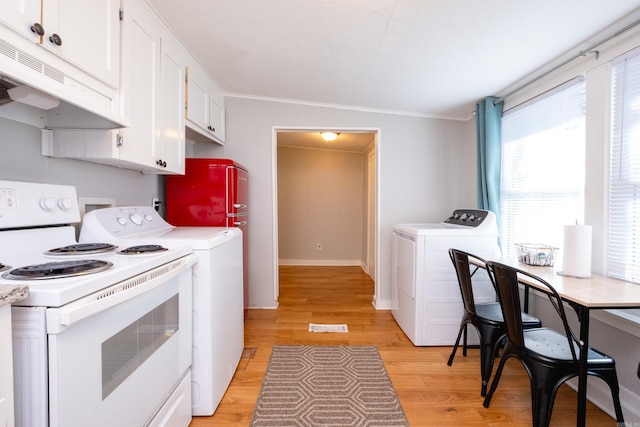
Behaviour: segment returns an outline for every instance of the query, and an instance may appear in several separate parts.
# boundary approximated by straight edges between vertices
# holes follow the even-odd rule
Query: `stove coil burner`
[[[45,255],[69,255],[92,254],[109,252],[114,250],[117,246],[111,244],[105,243],[79,243],[58,248],[52,249],[46,252],[45,251]]]
[[[159,245],[154,245],[149,244],[145,245],[132,246],[118,252],[118,254],[127,255],[150,254],[167,251],[168,249],[163,247]]]
[[[26,266],[17,268],[2,274],[2,278],[14,280],[35,280],[50,279],[72,277],[83,275],[97,273],[109,269],[113,265],[111,262],[99,260],[70,260],[72,261],[53,262]]]

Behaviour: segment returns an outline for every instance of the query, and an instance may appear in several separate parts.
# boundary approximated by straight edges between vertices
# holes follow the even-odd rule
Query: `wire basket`
[[[525,243],[516,243],[515,245],[519,262],[535,266],[553,266],[555,258],[558,248],[543,244]]]

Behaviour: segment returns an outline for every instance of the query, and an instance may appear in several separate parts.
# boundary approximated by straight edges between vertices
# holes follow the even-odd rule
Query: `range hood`
[[[29,124],[40,128],[55,129],[113,129],[131,126],[129,120],[113,112],[111,106],[114,101],[84,85],[13,46],[0,38],[0,117]],[[37,102],[47,101],[43,104]]]

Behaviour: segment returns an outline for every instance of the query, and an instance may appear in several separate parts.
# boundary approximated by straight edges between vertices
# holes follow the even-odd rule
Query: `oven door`
[[[60,308],[47,310],[47,329],[49,337],[49,380],[50,426],[143,426],[159,411],[166,411],[167,406],[173,406],[180,413],[168,418],[172,420],[171,425],[188,425],[191,419],[191,407],[190,391],[175,402],[165,402],[189,370],[191,362],[191,339],[192,277],[190,272],[195,258],[191,255],[169,263]]]

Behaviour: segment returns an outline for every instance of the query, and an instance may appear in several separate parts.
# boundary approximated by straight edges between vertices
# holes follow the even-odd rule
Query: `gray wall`
[[[450,214],[452,210],[463,205],[469,206],[464,194],[466,175],[462,154],[465,147],[466,123],[458,121],[377,113],[240,98],[225,97],[227,119],[226,123],[227,139],[224,150],[226,155],[245,165],[250,173],[250,199],[251,233],[249,247],[251,261],[249,283],[250,290],[249,303],[251,307],[274,308],[277,304],[277,274],[276,185],[276,171],[275,128],[318,128],[379,130],[379,144],[377,148],[378,208],[378,255],[375,304],[379,308],[389,308],[391,300],[391,235],[394,224],[408,222],[440,222]]]
[[[215,144],[188,144],[186,152],[189,157],[229,157],[245,165],[250,173],[251,233],[249,246],[250,256],[250,307],[276,308],[277,304],[277,280],[276,171],[275,128],[307,127],[379,131],[379,145],[377,149],[378,210],[377,219],[377,268],[375,305],[380,309],[389,308],[391,303],[391,234],[394,224],[406,222],[439,222],[455,208],[469,205],[464,195],[467,177],[463,153],[467,136],[466,123],[458,121],[310,106],[227,97],[227,139],[225,147]],[[79,196],[113,198],[118,205],[147,205],[156,194],[164,201],[164,179],[159,176],[77,160],[45,157],[41,155],[40,130],[32,126],[0,118],[0,179],[75,185]]]
[[[35,127],[0,118],[0,179],[6,180],[39,182],[56,184],[75,185],[79,197],[98,197],[115,199],[118,205],[150,205],[152,196],[164,197],[163,179],[155,175],[144,175],[139,172],[70,159],[50,158],[41,155],[41,130]]]

